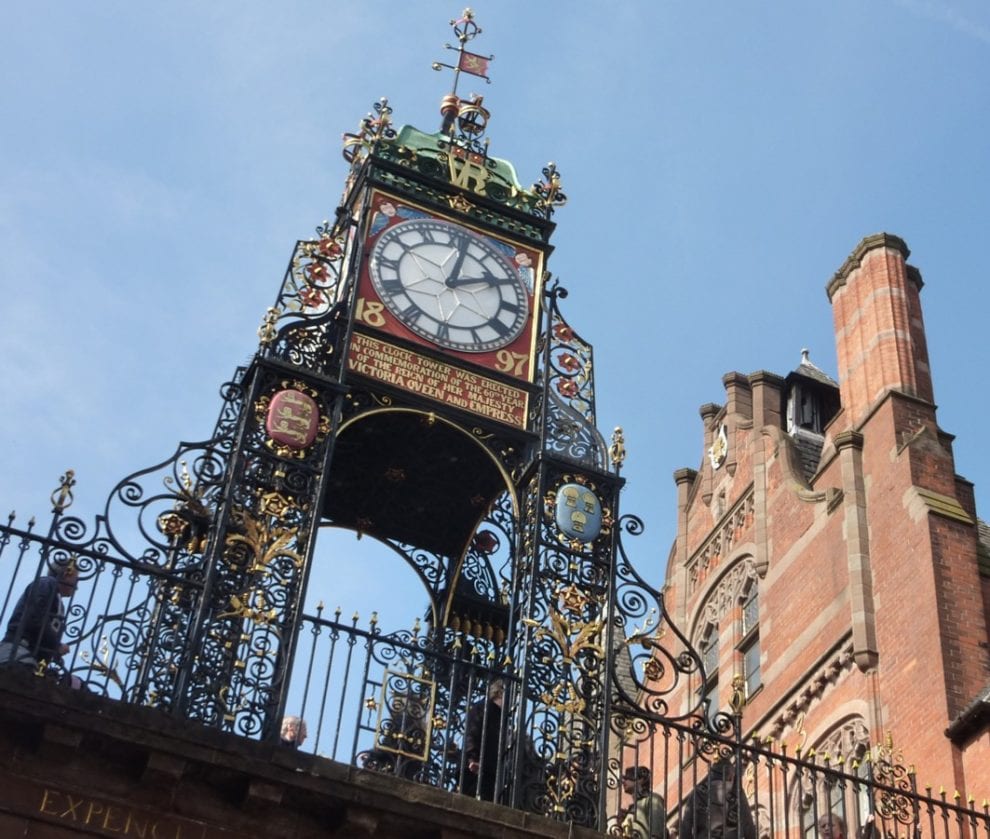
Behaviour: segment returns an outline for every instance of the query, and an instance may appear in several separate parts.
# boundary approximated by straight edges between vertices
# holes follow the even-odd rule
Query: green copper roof
[[[426,134],[409,125],[405,125],[400,129],[394,142],[412,149],[418,153],[435,155],[449,146],[451,138],[438,132],[433,134]],[[510,184],[518,190],[523,190],[514,167],[511,162],[499,158],[489,157],[489,168],[505,182]]]
[[[377,155],[383,158],[397,160],[424,174],[447,181],[451,179],[448,154],[452,144],[458,144],[447,135],[440,133],[425,133],[408,124],[401,128],[393,139],[382,142],[377,149]],[[485,157],[485,165],[488,175],[483,194],[488,198],[526,212],[538,214],[539,196],[530,188],[522,187],[513,165],[508,161],[492,157]]]

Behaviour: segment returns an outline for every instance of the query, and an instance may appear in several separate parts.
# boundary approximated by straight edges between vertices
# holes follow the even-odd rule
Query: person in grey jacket
[[[37,578],[28,585],[15,605],[0,646],[0,665],[14,663],[34,667],[41,661],[59,664],[69,648],[61,641],[65,622],[65,609],[62,600],[71,597],[78,585],[78,571],[72,561],[51,566],[49,573]]]
[[[622,776],[622,788],[632,799],[622,815],[620,825],[622,837],[630,839],[667,839],[666,819],[666,809],[664,799],[660,794],[653,791],[651,785],[651,772],[647,766],[631,766],[626,768]]]

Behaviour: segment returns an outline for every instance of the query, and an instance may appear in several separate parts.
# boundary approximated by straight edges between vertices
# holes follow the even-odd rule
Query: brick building
[[[990,655],[990,567],[987,527],[978,520],[972,484],[956,474],[951,436],[938,426],[920,300],[921,274],[906,262],[909,248],[896,236],[881,234],[863,239],[826,287],[833,310],[839,372],[837,383],[804,355],[797,369],[784,377],[765,371],[724,376],[725,405],[702,405],[704,459],[700,470],[678,470],[678,528],[667,571],[666,602],[671,617],[702,654],[708,677],[696,677],[679,700],[683,709],[699,696],[711,698],[710,712],[728,707],[735,675],[744,680],[743,730],[780,745],[866,772],[869,747],[892,742],[905,763],[917,767],[917,784],[977,798],[990,797]],[[790,816],[808,828],[813,809],[808,795]]]

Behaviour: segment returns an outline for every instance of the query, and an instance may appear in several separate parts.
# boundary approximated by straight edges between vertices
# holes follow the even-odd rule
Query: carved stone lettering
[[[127,805],[45,786],[32,790],[36,803],[32,809],[36,817],[82,829],[88,834],[121,837],[125,839],[204,839],[206,827],[200,823],[137,809]]]

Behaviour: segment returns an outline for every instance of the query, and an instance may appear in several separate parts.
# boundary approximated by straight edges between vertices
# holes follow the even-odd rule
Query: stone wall
[[[569,837],[593,839],[598,833],[277,746],[257,742],[171,718],[155,709],[128,706],[100,697],[71,690],[19,670],[0,670],[0,752],[6,757],[0,770],[0,838],[65,839],[82,835],[134,839],[307,839],[311,837],[396,837],[418,839]]]

